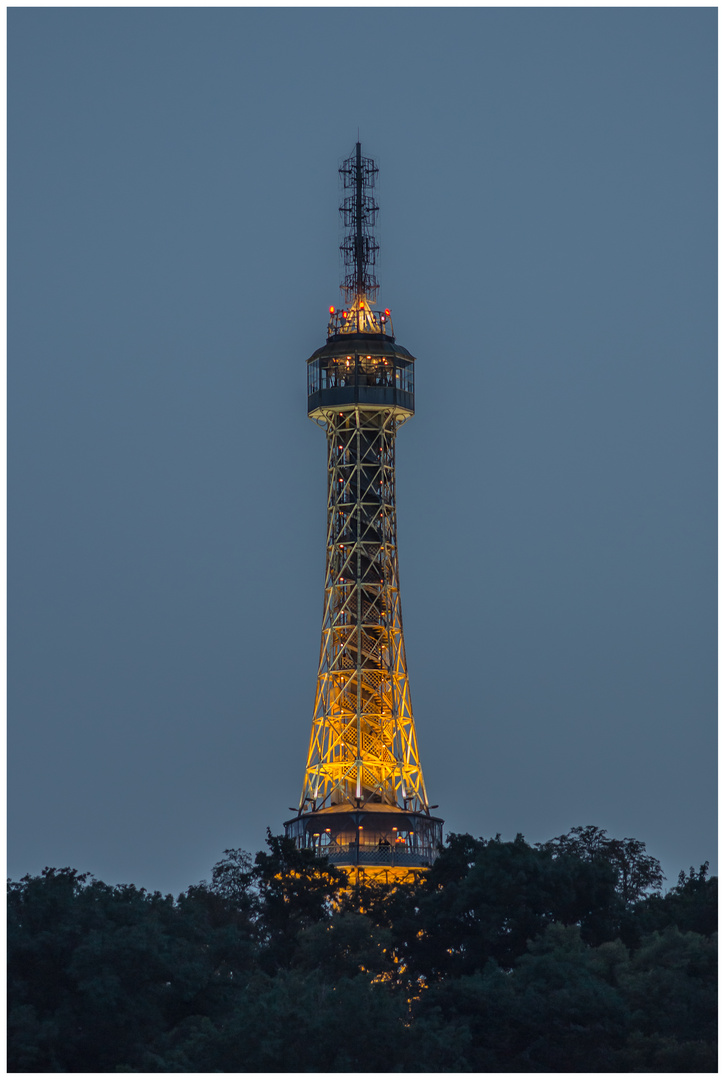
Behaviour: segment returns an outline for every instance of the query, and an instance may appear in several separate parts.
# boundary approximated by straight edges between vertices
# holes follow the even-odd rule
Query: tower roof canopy
[[[371,354],[384,357],[394,357],[408,361],[414,361],[415,357],[404,347],[386,336],[380,334],[362,333],[346,333],[331,337],[326,344],[314,352],[307,362],[326,357],[344,357],[355,354]]]

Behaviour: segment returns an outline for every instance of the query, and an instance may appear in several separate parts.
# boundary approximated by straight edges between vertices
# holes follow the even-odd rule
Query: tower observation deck
[[[346,306],[330,309],[326,343],[308,359],[308,415],[326,430],[328,484],[325,583],[321,646],[311,735],[304,780],[296,816],[285,822],[285,833],[300,847],[315,849],[355,877],[392,882],[411,878],[431,864],[442,841],[442,820],[431,814],[419,758],[404,646],[398,570],[395,490],[395,441],[398,428],[414,415],[414,356],[395,340],[390,310],[373,310],[379,285],[373,273],[378,249],[374,229],[378,208],[373,196],[377,169],[373,160],[362,156],[360,142],[340,170],[345,194],[340,209],[346,233],[341,248],[345,271],[341,288]]]

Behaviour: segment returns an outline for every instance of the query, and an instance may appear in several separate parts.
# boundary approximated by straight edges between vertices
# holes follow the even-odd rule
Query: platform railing
[[[317,854],[328,859],[334,865],[379,866],[429,866],[433,863],[436,853],[432,846],[414,850],[408,849],[402,850],[394,845],[360,845],[352,844],[345,846],[335,844],[315,849]]]
[[[341,309],[331,310],[328,325],[327,336],[331,337],[339,334],[358,333],[377,333],[390,337],[394,337],[392,318],[389,309],[381,310],[374,310],[368,307],[355,309],[353,305],[350,309]]]

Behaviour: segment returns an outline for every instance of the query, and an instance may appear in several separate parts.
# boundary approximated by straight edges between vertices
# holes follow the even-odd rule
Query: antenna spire
[[[340,249],[343,257],[344,271],[341,290],[348,304],[367,299],[372,302],[376,301],[379,284],[373,270],[379,248],[374,232],[379,207],[371,194],[378,170],[373,159],[361,156],[361,144],[358,140],[353,155],[346,159],[339,171],[344,189],[353,192],[343,198],[340,211],[346,234]]]

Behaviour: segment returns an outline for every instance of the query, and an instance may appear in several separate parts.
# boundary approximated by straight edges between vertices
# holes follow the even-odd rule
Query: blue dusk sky
[[[358,138],[380,166],[380,305],[392,309],[397,337],[416,357],[416,417],[398,434],[398,532],[405,633],[419,747],[429,795],[450,831],[542,842],[580,824],[643,840],[674,886],[679,870],[716,857],[716,9],[710,8],[12,8],[8,10],[9,875],[68,865],[101,878],[175,893],[207,876],[225,848],[260,849],[298,801],[306,758],[320,640],[325,536],[325,439],[306,414],[305,359],[324,342],[328,307],[339,302],[338,166]]]

